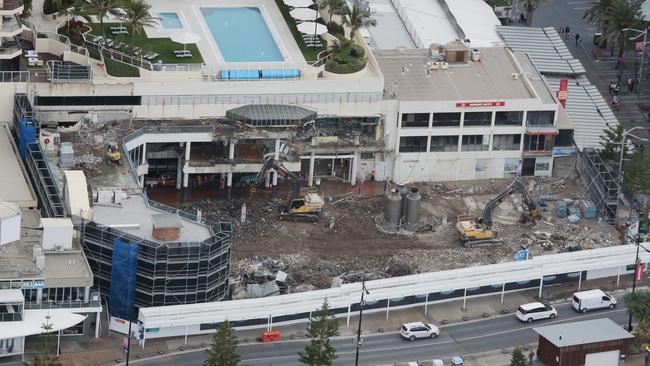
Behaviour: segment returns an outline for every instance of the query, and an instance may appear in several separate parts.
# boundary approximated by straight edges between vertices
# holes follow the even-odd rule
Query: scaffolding
[[[222,300],[227,299],[232,235],[232,226],[228,223],[219,223],[213,227],[213,236],[201,242],[156,242],[137,237],[131,234],[93,222],[83,222],[80,228],[82,245],[94,275],[94,287],[114,305],[112,297],[116,289],[122,292],[134,291],[133,299],[116,299],[118,304],[127,305],[131,300],[133,305],[133,319],[137,318],[139,307],[146,307],[198,303]],[[134,273],[124,270],[117,282],[114,272],[121,268],[115,261],[126,263],[123,256],[115,256],[114,252],[122,247],[122,244],[116,245],[116,241],[137,248],[137,269]],[[120,316],[125,314],[114,313],[111,307],[111,315]]]
[[[616,219],[618,200],[618,196],[620,185],[618,174],[614,175],[612,172],[613,169],[602,160],[598,152],[592,148],[585,148],[579,153],[577,161],[577,167],[580,177],[585,188],[585,192],[594,203],[599,213],[607,223],[614,223]]]

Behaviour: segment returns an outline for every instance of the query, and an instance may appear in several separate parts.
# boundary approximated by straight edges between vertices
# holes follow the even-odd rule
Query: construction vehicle
[[[308,193],[304,195],[300,195],[300,186],[299,177],[285,167],[272,156],[268,156],[265,160],[263,165],[252,185],[256,187],[262,186],[266,178],[266,174],[269,170],[273,169],[281,176],[289,179],[292,184],[292,193],[288,203],[280,207],[280,219],[292,221],[312,222],[317,221],[319,216],[322,211],[324,204],[324,200],[322,196],[316,193]]]
[[[108,144],[107,147],[106,153],[106,157],[109,162],[112,162],[117,164],[120,165],[121,161],[121,154],[118,148],[115,144]]]
[[[524,211],[519,223],[541,219],[541,216],[534,201],[529,194],[524,185],[519,179],[516,179],[510,184],[495,197],[487,203],[483,211],[482,217],[478,218],[470,215],[460,215],[457,219],[456,228],[465,247],[470,248],[474,246],[483,246],[503,243],[497,237],[497,233],[492,227],[493,222],[492,218],[494,210],[498,207],[501,202],[514,193],[519,192],[522,196],[522,206]]]

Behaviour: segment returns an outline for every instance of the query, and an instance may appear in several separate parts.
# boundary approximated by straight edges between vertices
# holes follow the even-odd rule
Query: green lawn
[[[140,73],[139,68],[122,63],[109,58],[104,58],[107,73],[112,76],[117,77],[139,77]]]
[[[306,47],[301,34],[298,30],[294,19],[290,16],[288,7],[284,4],[282,0],[275,0],[277,6],[281,12],[285,21],[289,28],[306,61],[316,61],[319,53],[325,50],[325,47],[317,48],[310,48]],[[327,43],[323,41],[322,42],[324,46]]]
[[[200,64],[204,62],[196,44],[188,44],[186,49],[192,52],[193,58],[177,58],[172,51],[177,50],[182,50],[184,45],[174,42],[169,38],[148,38],[144,32],[133,35],[130,25],[122,23],[129,30],[129,35],[113,35],[109,27],[116,26],[116,23],[104,24],[106,30],[107,38],[111,39],[115,42],[123,42],[129,45],[135,45],[142,49],[144,54],[155,52],[161,55],[152,61],[155,62],[161,59],[163,63],[175,64],[188,63],[195,63]],[[92,41],[93,36],[97,36],[102,35],[101,24],[90,24],[92,29],[90,33],[86,35],[87,39]]]

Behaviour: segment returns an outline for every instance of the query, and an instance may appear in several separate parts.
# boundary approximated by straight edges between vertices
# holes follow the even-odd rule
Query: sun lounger
[[[38,54],[36,50],[26,50],[25,53],[25,57],[30,58],[37,58],[38,56]]]
[[[110,32],[114,35],[117,35],[128,34],[130,33],[126,30],[117,30]]]
[[[152,54],[145,55],[143,58],[149,61],[153,60],[158,57],[161,56],[157,53],[150,53]]]
[[[190,53],[190,51],[188,50],[174,50],[173,53],[175,54],[179,54]]]
[[[128,29],[124,26],[113,26],[109,28],[111,29],[109,30],[114,31],[126,30]]]
[[[97,43],[99,43],[104,39],[103,36],[97,36],[92,39],[92,42]]]
[[[189,53],[184,53],[176,54],[175,56],[178,58],[189,58],[193,57],[191,53],[187,52]]]

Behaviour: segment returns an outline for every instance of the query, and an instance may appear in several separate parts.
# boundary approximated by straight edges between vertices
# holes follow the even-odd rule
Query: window
[[[491,126],[492,112],[466,112],[464,116],[464,120],[463,125],[466,126]]]
[[[553,135],[526,135],[525,140],[524,151],[551,151],[553,146]]]
[[[429,127],[429,121],[430,113],[403,113],[402,116],[402,121],[401,128],[418,127]]]
[[[475,163],[475,173],[484,173],[487,171],[488,159],[477,159]]]
[[[523,121],[523,111],[505,111],[501,112],[496,112],[495,119],[495,126],[521,126]]]
[[[431,136],[430,149],[431,152],[458,152],[458,136]]]
[[[517,173],[518,168],[519,164],[519,159],[517,158],[507,158],[509,159],[505,159],[504,166],[504,172],[507,173]]]
[[[492,145],[493,150],[501,151],[508,150],[512,150],[517,151],[520,149],[521,141],[521,135],[517,134],[513,134],[509,135],[494,135],[493,138],[493,147]]]
[[[363,160],[373,160],[375,154],[373,153],[360,153],[360,159]]]
[[[537,158],[535,164],[535,172],[546,172],[550,170],[550,158]]]
[[[462,142],[461,151],[489,151],[489,135],[466,135],[462,137]]]
[[[554,146],[558,146],[565,147],[573,146],[573,138],[574,130],[560,129],[559,134],[554,137]]]
[[[460,126],[461,117],[461,113],[433,113],[433,122],[432,127],[453,127]]]
[[[554,126],[554,111],[529,111],[527,114],[527,126]]]
[[[427,152],[427,136],[414,136],[412,137],[400,137],[400,143],[399,152]]]

